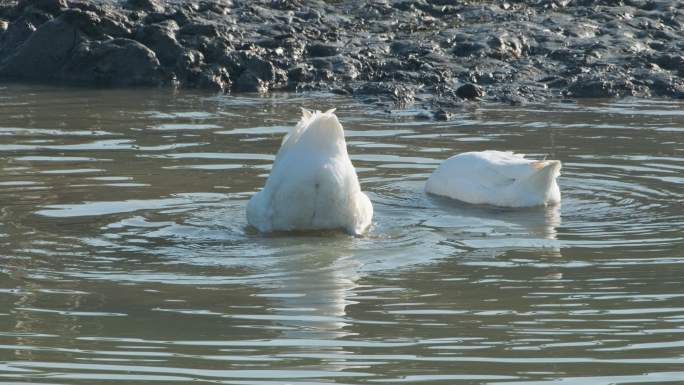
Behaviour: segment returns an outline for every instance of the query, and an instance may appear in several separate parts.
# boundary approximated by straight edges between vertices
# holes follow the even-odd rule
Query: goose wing
[[[536,171],[531,165],[532,161],[525,159],[523,154],[516,154],[512,152],[490,151],[482,151],[484,152],[466,153],[453,158],[462,157],[458,166],[461,179],[466,179],[485,188],[498,188],[502,186],[510,184],[521,178],[527,177]]]

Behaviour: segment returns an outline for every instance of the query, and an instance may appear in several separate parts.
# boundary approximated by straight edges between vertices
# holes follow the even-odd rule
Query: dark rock
[[[320,59],[325,59],[330,64],[331,68],[325,68],[330,70],[341,78],[348,80],[355,80],[360,74],[357,68],[359,63],[353,59],[340,55],[324,58],[318,58]]]
[[[317,70],[316,71],[316,79],[321,80],[319,81],[331,82],[335,80],[335,76],[333,72],[331,70],[325,69],[319,69]]]
[[[0,37],[0,58],[7,56],[27,40],[36,29],[36,27],[25,19],[21,18],[10,23],[5,31]]]
[[[83,11],[90,11],[95,13],[99,15],[106,15],[113,16],[111,9],[101,2],[89,2],[78,0],[67,0],[67,7],[70,9],[77,9]]]
[[[272,82],[276,80],[275,68],[272,62],[269,61],[256,56],[253,56],[248,58],[245,64],[247,71],[251,72],[258,78],[267,82]]]
[[[667,73],[657,72],[652,72],[648,73],[642,74],[645,79],[644,84],[648,86],[652,95],[663,97],[670,97],[679,99],[684,89],[684,81],[668,75]]]
[[[395,55],[400,56],[406,56],[410,54],[416,54],[421,52],[421,49],[416,43],[408,41],[394,41],[390,46],[390,52]]]
[[[551,59],[562,62],[574,62],[579,61],[580,58],[583,57],[583,53],[582,53],[577,50],[573,50],[565,48],[559,48],[561,49],[554,50],[547,56]]]
[[[309,60],[309,63],[315,68],[321,70],[327,70],[332,71],[333,69],[333,64],[332,60],[328,57],[316,57]]]
[[[456,91],[457,96],[464,99],[476,99],[480,98],[484,95],[484,91],[480,86],[470,83],[464,85],[459,87]]]
[[[228,53],[232,49],[229,43],[226,39],[220,38],[211,39],[205,44],[201,46],[202,51],[205,56],[207,61],[212,62],[217,62]]]
[[[330,90],[333,94],[342,95],[351,95],[353,92],[353,90],[349,88],[345,87],[344,88],[340,87],[337,87]]]
[[[295,66],[288,69],[288,79],[292,82],[298,82],[296,83],[305,82],[310,82],[314,80],[314,76],[313,69],[310,65],[304,64],[299,64]]]
[[[412,103],[415,99],[415,89],[408,86],[394,83],[380,82],[368,82],[357,88],[352,92],[356,96],[377,96],[383,99],[389,99],[399,106],[406,106]]]
[[[247,62],[248,58],[248,53],[244,51],[230,50],[222,57],[217,60],[218,64],[224,66],[230,73],[232,78],[235,79],[239,74],[245,70],[245,66]]]
[[[437,110],[433,112],[433,119],[439,121],[447,121],[452,119],[454,115],[450,112],[444,110],[440,108],[440,109]]]
[[[186,48],[182,48],[182,50],[175,60],[175,66],[173,70],[183,81],[189,84],[194,84],[197,80],[200,74],[198,72],[204,63],[204,57],[202,53],[196,50]]]
[[[309,9],[305,11],[300,11],[295,13],[295,16],[304,20],[309,21],[319,20],[322,17],[320,12],[314,9]]]
[[[145,25],[138,29],[135,35],[136,40],[144,44],[154,52],[162,65],[169,66],[173,66],[182,54],[184,50],[175,37],[175,33],[179,28],[176,22],[172,20],[166,20],[163,22],[150,25]]]
[[[376,82],[368,82],[355,89],[354,93],[358,95],[390,95],[394,94],[394,89],[391,84]]]
[[[329,44],[319,43],[312,43],[314,44],[307,45],[306,49],[308,56],[315,57],[324,57],[333,56],[338,54],[340,50],[337,46]]]
[[[260,39],[255,41],[254,44],[261,47],[275,49],[282,46],[282,42],[280,39],[272,38],[268,37],[270,38]]]
[[[0,18],[7,19],[8,19],[12,18],[16,10],[14,4],[10,4],[4,3],[0,5]]]
[[[28,7],[21,12],[23,18],[36,27],[36,28],[40,26],[44,23],[53,19],[54,18],[51,14],[35,8],[33,7]]]
[[[225,68],[218,66],[213,66],[202,71],[197,82],[197,86],[203,89],[207,89],[219,92],[228,92],[231,88],[231,82],[229,73],[227,72]]]
[[[629,95],[680,97],[684,72],[684,45],[681,38],[684,18],[680,4],[663,0],[515,0],[492,2],[456,0],[326,1],[276,0],[243,1],[221,0],[172,1],[162,0],[0,0],[0,73],[7,78],[101,84],[172,84],[183,87],[262,92],[275,89],[318,90],[348,94],[371,103],[403,105],[423,102],[419,107],[433,112],[437,106],[449,110],[466,98],[521,104],[565,96],[608,97]]]
[[[57,13],[64,9],[68,8],[66,0],[19,0],[17,7],[18,9],[22,10],[28,7],[32,7],[52,14]]]
[[[172,14],[170,14],[159,12],[149,12],[142,20],[142,25],[146,25],[151,24],[160,23],[170,19],[175,21]]]
[[[551,76],[540,80],[538,81],[545,83],[548,87],[553,88],[560,88],[565,87],[569,84],[569,80],[563,77],[555,76]]]
[[[647,1],[642,5],[641,4],[640,9],[648,11],[652,11],[656,9],[657,7],[657,3],[654,1]]]
[[[433,114],[431,114],[425,111],[422,111],[420,112],[414,116],[414,119],[420,121],[427,121],[433,119]]]
[[[271,0],[269,5],[272,9],[281,10],[293,10],[301,8],[303,6],[302,2],[301,2],[297,0]]]
[[[77,9],[68,9],[62,13],[62,15],[58,18],[77,28],[82,33],[94,38],[100,38],[104,37],[101,28],[100,30],[101,19],[94,11],[84,11]]]
[[[225,15],[230,13],[230,8],[234,6],[233,1],[231,0],[225,0],[219,1],[214,0],[210,1],[199,1],[198,6],[197,12],[211,12],[215,13],[219,15]]]
[[[148,12],[163,12],[164,8],[159,1],[155,0],[127,0],[126,4],[129,8],[147,11]]]
[[[53,79],[58,71],[68,58],[71,52],[81,39],[77,28],[65,21],[62,16],[44,24],[33,33],[29,37],[17,50],[13,55],[9,57],[0,64],[0,76],[27,79],[37,79],[46,80]]]
[[[128,39],[114,39],[101,42],[83,42],[76,50],[73,56],[62,72],[61,78],[79,83],[116,86],[155,86],[163,84],[168,80],[160,69],[160,64],[154,52],[138,42]]]
[[[268,91],[268,82],[260,78],[251,71],[247,70],[242,73],[235,82],[234,87],[235,91],[242,92],[255,92],[264,93]]]
[[[180,30],[180,34],[185,35],[198,35],[210,37],[214,38],[220,35],[216,26],[211,24],[193,23],[188,23],[183,26]]]
[[[170,18],[177,22],[180,26],[184,25],[190,21],[190,17],[185,11],[181,10],[176,10],[172,15],[171,13]]]
[[[116,38],[120,37],[127,38],[132,38],[132,31],[130,27],[120,20],[110,17],[105,17],[100,19],[100,22],[97,26],[98,33],[107,37],[112,37]]]
[[[487,44],[491,49],[490,56],[502,60],[512,58],[519,58],[523,52],[523,46],[519,39],[508,36],[504,37],[500,36],[495,36],[488,40]]]
[[[277,83],[282,83],[286,81],[287,73],[284,69],[277,69],[273,62],[262,58],[254,53],[242,51],[231,51],[219,60],[220,64],[226,67],[232,78],[235,79],[234,86],[236,90],[244,90],[252,92],[257,91],[263,85],[269,87]],[[261,80],[260,82],[255,82],[253,78]],[[250,72],[249,76],[246,72]],[[256,87],[257,83],[260,87]]]
[[[669,54],[665,54],[656,58],[655,62],[661,67],[668,70],[680,70],[684,68],[684,55]]]
[[[458,43],[454,48],[452,52],[455,56],[464,57],[477,56],[481,56],[481,53],[485,51],[487,47],[484,44],[480,43],[466,42]]]
[[[599,76],[587,76],[579,78],[568,87],[568,96],[580,98],[601,98],[627,96],[634,95],[635,87],[629,80],[621,79],[615,79]]]

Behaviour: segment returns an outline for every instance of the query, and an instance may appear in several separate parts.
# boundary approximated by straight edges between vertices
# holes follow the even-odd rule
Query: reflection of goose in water
[[[349,304],[350,291],[357,287],[356,281],[359,277],[357,269],[359,262],[352,258],[338,256],[339,248],[326,248],[324,244],[304,247],[298,246],[295,255],[284,255],[272,269],[279,272],[278,277],[260,296],[268,298],[272,301],[271,317],[283,330],[283,338],[326,339],[334,339],[345,335],[339,330],[346,325],[346,309]]]
[[[32,336],[40,328],[41,316],[27,309],[36,306],[38,299],[38,294],[32,290],[41,287],[27,282],[24,287],[17,292],[17,299],[10,308],[13,309],[14,323],[15,342],[18,347],[26,347],[25,349],[19,348],[14,351],[14,358],[18,360],[30,360],[34,359],[33,349],[37,346],[41,346],[41,340]]]
[[[509,208],[486,205],[475,205],[436,195],[423,193],[424,184],[419,178],[413,181],[401,181],[384,184],[383,189],[376,192],[373,197],[374,203],[378,214],[370,238],[377,234],[387,234],[393,237],[409,237],[422,245],[419,251],[424,253],[427,245],[432,252],[445,245],[445,237],[454,248],[449,253],[472,250],[473,248],[524,247],[559,247],[557,229],[561,224],[562,204],[522,208]],[[413,215],[407,216],[408,211]]]
[[[515,246],[546,247],[560,247],[557,243],[557,229],[561,224],[561,205],[557,205],[523,208],[507,208],[472,205],[458,201],[438,196],[427,196],[427,206],[438,211],[432,218],[424,222],[425,226],[437,229],[449,229],[456,230],[462,233],[481,234],[485,237],[475,243],[482,247],[496,247],[495,244],[508,244],[507,240],[514,241]]]
[[[51,348],[45,348],[46,338],[51,337],[69,338],[78,334],[82,326],[82,320],[76,315],[70,315],[71,311],[77,311],[87,301],[88,297],[97,298],[99,304],[99,298],[91,296],[87,293],[76,290],[68,290],[50,289],[38,279],[23,277],[16,292],[16,300],[7,308],[12,310],[12,315],[14,319],[14,328],[7,333],[14,336],[14,344],[18,347],[14,352],[14,359],[19,360],[35,360],[35,351],[42,351]],[[94,317],[89,320],[89,326],[96,326],[99,330],[104,326]],[[59,304],[50,305],[58,308],[45,308],[44,305],[59,302]],[[50,322],[46,322],[46,314],[51,314]],[[56,301],[53,297],[58,295],[60,299]]]

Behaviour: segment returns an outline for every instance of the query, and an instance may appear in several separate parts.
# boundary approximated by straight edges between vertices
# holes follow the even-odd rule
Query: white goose
[[[515,154],[511,152],[489,151],[463,153],[451,157],[444,161],[430,176],[425,187],[426,192],[474,204],[487,204],[508,207],[523,207],[556,204],[561,200],[560,192],[556,179],[560,174],[561,162],[557,160],[549,160],[537,161],[525,159],[523,154]]]
[[[334,109],[324,112],[302,109],[303,116],[299,122],[283,140],[264,188],[252,197],[247,206],[247,219],[249,224],[262,232],[337,229],[341,229],[356,235],[363,233],[370,225],[373,213],[372,205],[368,197],[361,190],[355,170],[348,155],[342,126],[334,113]]]

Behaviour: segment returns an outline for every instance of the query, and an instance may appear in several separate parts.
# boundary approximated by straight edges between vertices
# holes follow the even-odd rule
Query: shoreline
[[[472,100],[524,105],[564,99],[630,97],[684,99],[684,5],[665,1],[588,1],[584,0],[490,1],[427,0],[407,1],[303,1],[293,0],[164,2],[153,0],[129,0],[114,4],[85,0],[24,0],[0,6],[0,80],[18,83],[111,87],[163,87],[241,93],[320,91],[351,96],[366,103],[393,108],[415,105],[434,112],[434,119],[449,119],[449,112]]]

